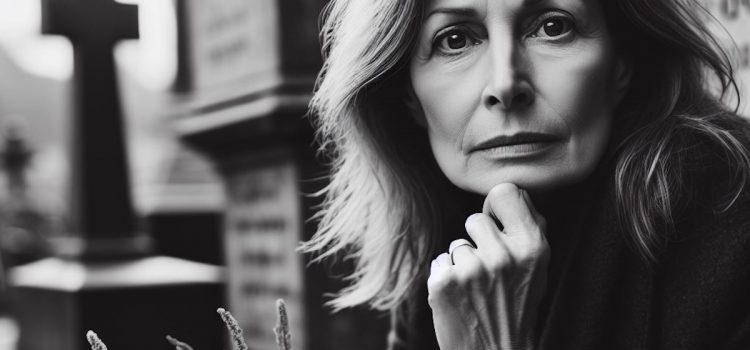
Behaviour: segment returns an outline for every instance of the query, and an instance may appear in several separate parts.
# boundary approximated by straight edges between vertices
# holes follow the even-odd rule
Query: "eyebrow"
[[[437,8],[432,10],[427,14],[425,18],[429,18],[431,16],[435,14],[452,14],[461,16],[465,17],[476,16],[478,12],[472,8]]]
[[[468,7],[441,7],[432,10],[428,12],[424,19],[426,19],[435,14],[440,14],[438,13],[447,14],[451,14],[460,16],[465,17],[477,16],[477,12],[475,9]],[[546,0],[522,0],[521,7],[532,7]]]

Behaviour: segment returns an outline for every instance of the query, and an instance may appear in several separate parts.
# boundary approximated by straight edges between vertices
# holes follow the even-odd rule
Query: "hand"
[[[545,237],[546,221],[534,208],[527,192],[508,182],[496,186],[490,191],[485,200],[482,213],[473,214],[466,221],[466,231],[476,244],[476,249],[466,240],[462,239],[452,242],[448,253],[443,253],[433,260],[428,281],[428,302],[431,308],[438,342],[442,350],[534,349],[535,343],[533,337],[539,305],[546,287],[549,256],[549,247]],[[493,216],[497,218],[503,227],[496,226]]]

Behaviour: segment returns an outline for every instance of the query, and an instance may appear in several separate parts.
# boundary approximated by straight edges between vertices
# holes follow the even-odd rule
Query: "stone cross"
[[[70,233],[82,240],[131,240],[135,235],[134,220],[125,147],[123,121],[112,47],[120,40],[138,38],[138,17],[137,6],[117,3],[112,0],[43,0],[42,15],[42,30],[44,34],[65,35],[71,42],[74,50],[72,130],[70,139],[71,153],[69,225]]]
[[[119,39],[137,37],[137,7],[115,3],[111,0],[43,0],[43,31],[48,34],[61,34],[71,39],[75,54],[73,82],[71,153],[70,235],[52,243],[56,256],[15,267],[9,274],[15,297],[13,303],[20,330],[18,350],[41,349],[72,350],[90,349],[84,336],[88,330],[96,330],[113,349],[156,349],[167,332],[175,335],[195,333],[189,342],[198,349],[214,347],[222,336],[221,325],[208,316],[222,303],[221,270],[215,266],[150,254],[145,234],[136,234],[131,200],[122,116],[112,48]]]

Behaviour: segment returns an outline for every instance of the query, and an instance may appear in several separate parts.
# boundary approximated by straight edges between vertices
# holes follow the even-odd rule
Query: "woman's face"
[[[593,170],[602,155],[608,140],[613,119],[613,109],[627,86],[627,68],[614,54],[613,45],[597,1],[581,0],[432,0],[427,7],[417,46],[410,64],[410,74],[413,91],[421,109],[416,117],[425,123],[434,155],[443,172],[456,185],[466,190],[485,194],[497,183],[510,182],[533,192],[545,191],[581,180]]]

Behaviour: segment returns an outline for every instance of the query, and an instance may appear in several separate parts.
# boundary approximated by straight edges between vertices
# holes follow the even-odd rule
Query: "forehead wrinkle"
[[[426,13],[425,19],[429,18],[431,15],[441,13],[458,15],[468,17],[475,17],[479,15],[480,9],[485,9],[488,0],[431,0],[426,8],[428,10]]]
[[[538,5],[539,3],[547,1],[548,0],[522,0],[523,2],[521,5],[521,6],[526,7],[532,7]]]
[[[426,8],[428,9],[424,19],[426,19],[435,14],[443,13],[446,14],[452,14],[465,17],[479,17],[479,12],[486,12],[488,6],[495,5],[504,5],[509,8],[517,9],[534,7],[541,3],[550,0],[431,0]],[[481,3],[482,11],[477,11]],[[505,4],[496,4],[501,2]]]
[[[452,14],[461,16],[466,17],[477,17],[477,11],[472,8],[445,8],[441,7],[430,11],[426,17],[428,18],[435,14]]]

